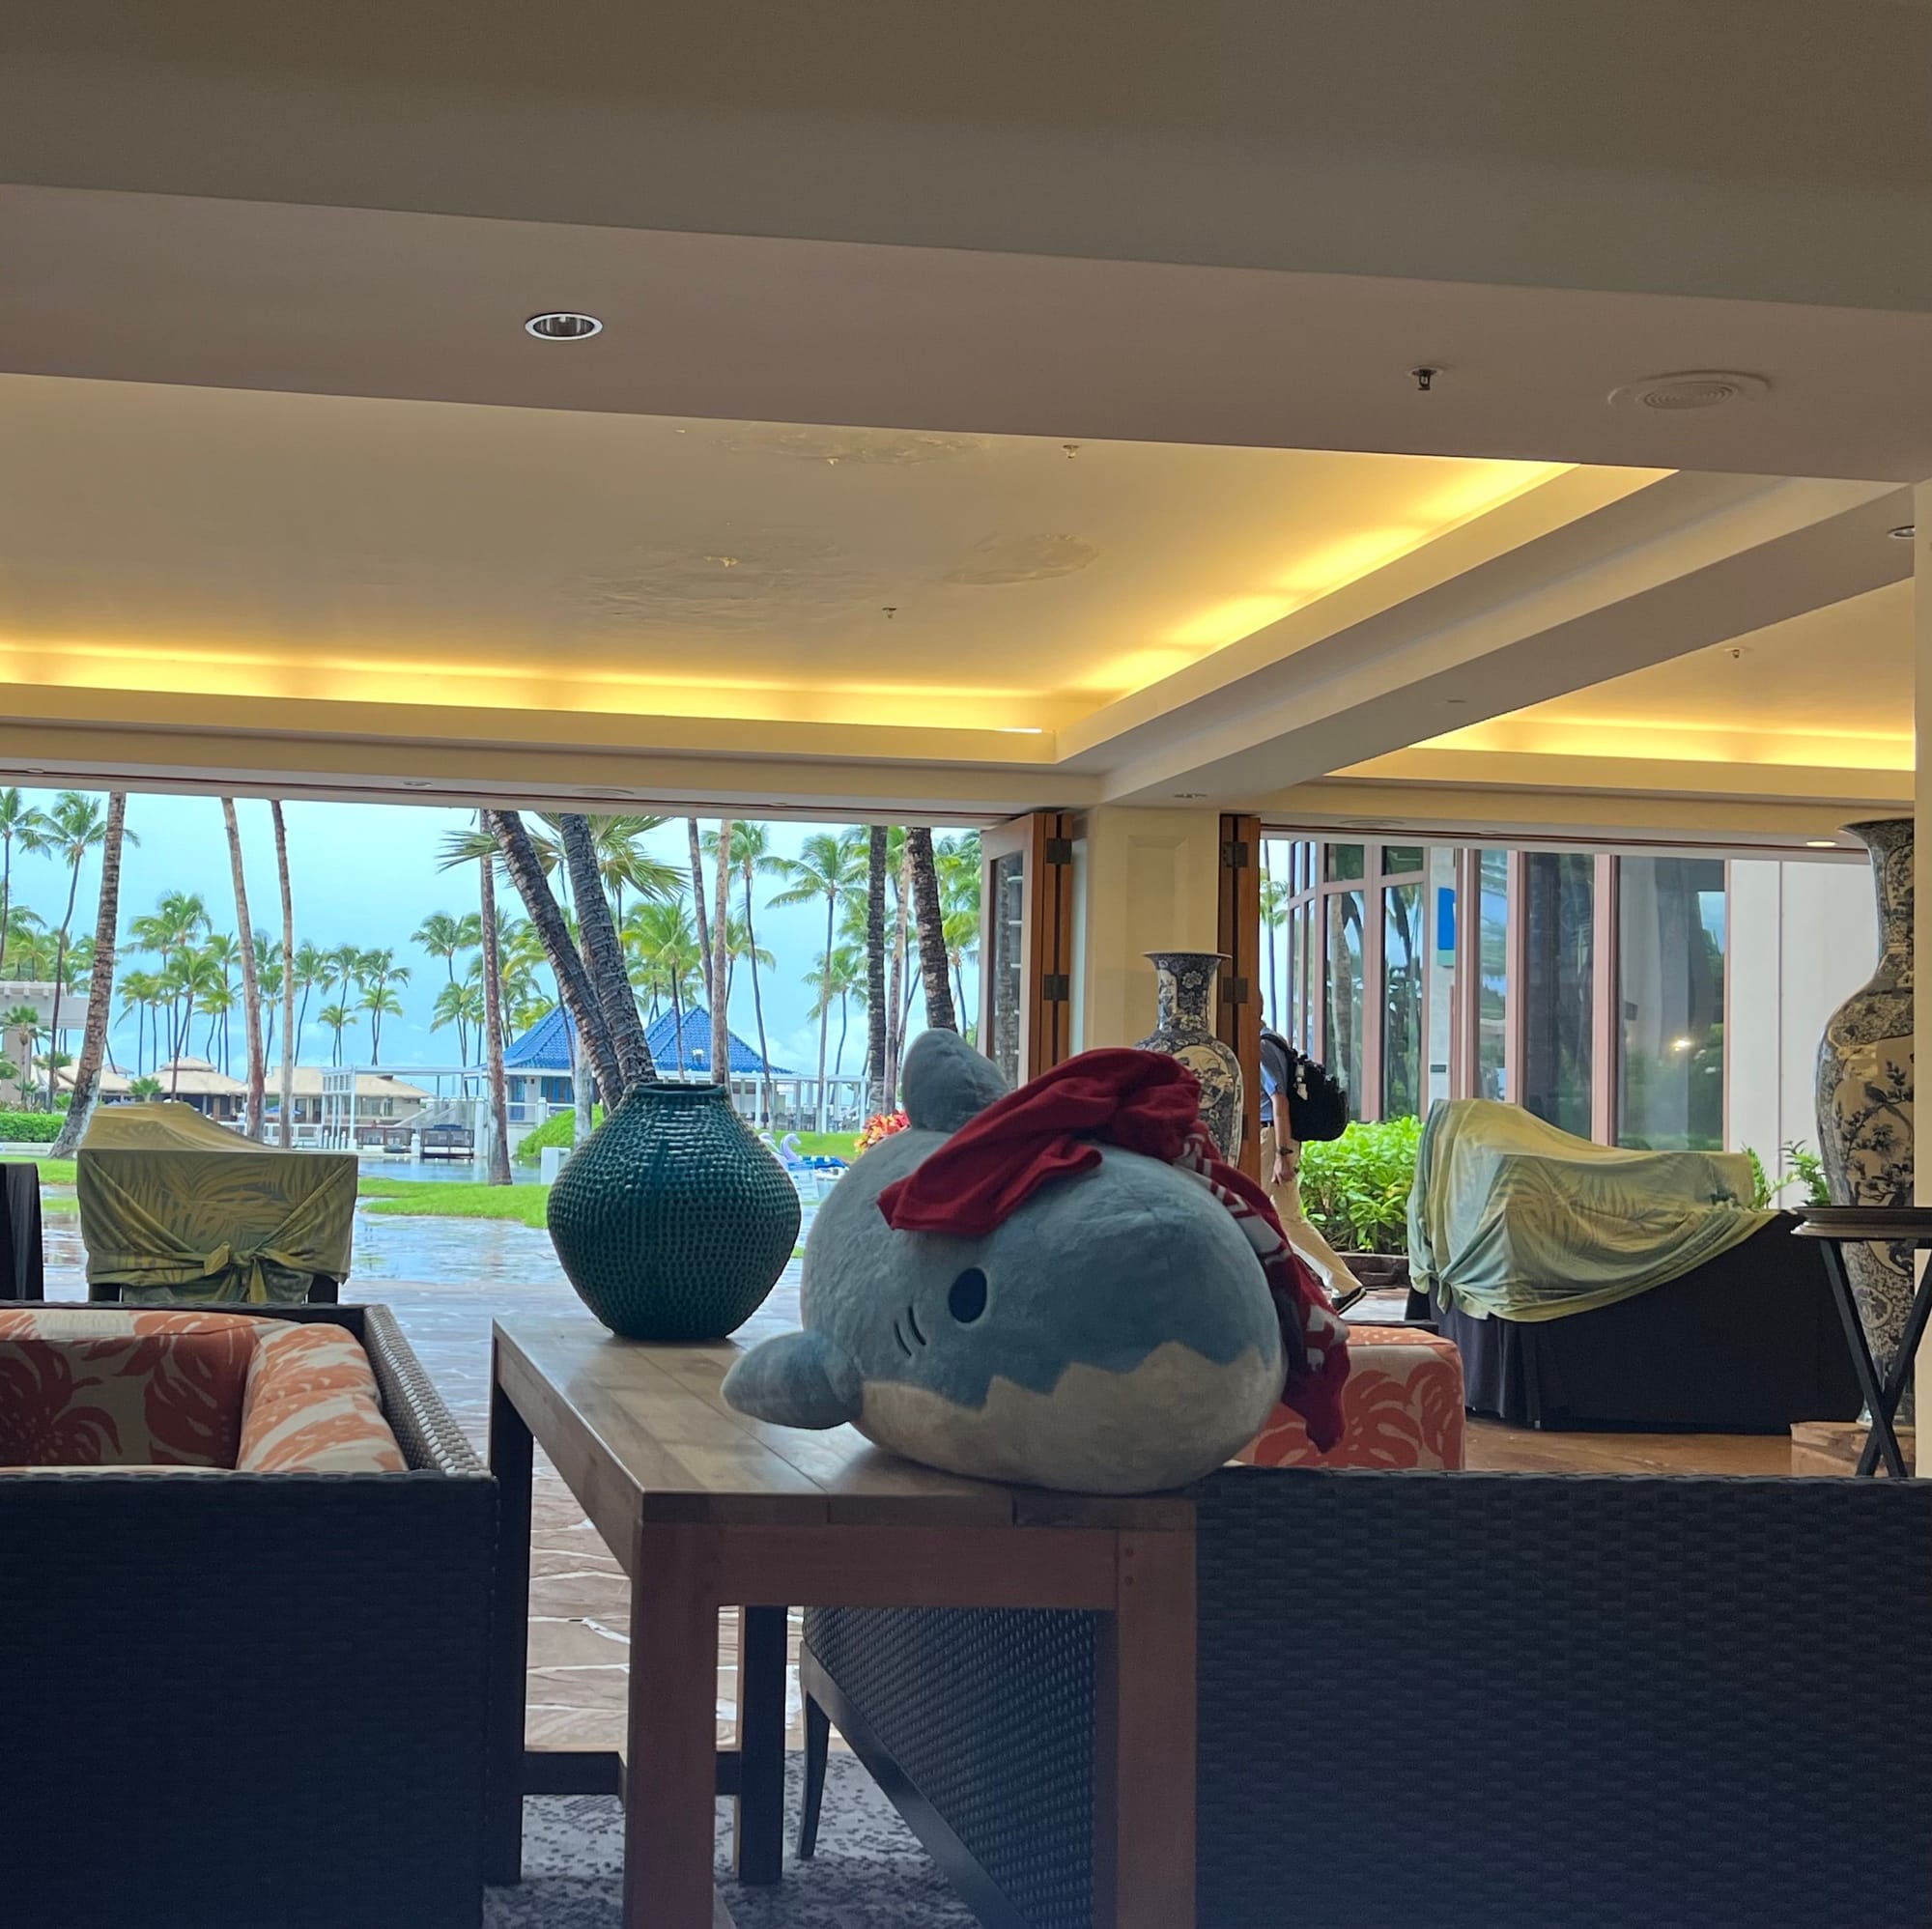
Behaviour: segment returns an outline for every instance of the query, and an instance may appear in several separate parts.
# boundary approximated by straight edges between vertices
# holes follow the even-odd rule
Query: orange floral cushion
[[[255,1345],[255,1321],[221,1313],[56,1309],[0,1313],[0,1466],[69,1465],[233,1466],[240,1442],[243,1393]]]
[[[1259,1437],[1237,1459],[1251,1464],[1410,1469],[1461,1469],[1464,1463],[1465,1412],[1460,1353],[1452,1343],[1419,1329],[1350,1325],[1350,1370],[1343,1394],[1344,1437],[1327,1457],[1314,1447],[1298,1415],[1278,1404]]]
[[[347,1329],[327,1323],[303,1324],[217,1313],[99,1307],[0,1312],[0,1468],[79,1470],[128,1468],[270,1471],[403,1471],[407,1464],[382,1411],[373,1374],[362,1347]]]
[[[333,1324],[261,1321],[264,1328],[248,1369],[236,1467],[242,1471],[406,1471],[406,1461],[382,1411],[375,1380],[364,1349],[350,1332]]]

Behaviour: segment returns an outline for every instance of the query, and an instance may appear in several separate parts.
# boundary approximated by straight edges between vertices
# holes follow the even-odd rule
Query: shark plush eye
[[[987,1280],[983,1271],[976,1266],[961,1272],[952,1283],[948,1297],[949,1312],[958,1323],[969,1324],[978,1320],[984,1313],[988,1297]]]

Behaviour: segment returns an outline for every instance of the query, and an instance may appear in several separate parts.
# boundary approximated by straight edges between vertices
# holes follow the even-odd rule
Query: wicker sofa
[[[361,1341],[406,1472],[156,1472],[151,1468],[0,1474],[0,1629],[5,1629],[3,1760],[8,1847],[0,1861],[0,1922],[77,1929],[474,1929],[481,1913],[480,1831],[490,1576],[497,1519],[497,1485],[448,1414],[385,1308],[335,1306],[263,1309],[248,1318],[333,1322]]]
[[[1919,1755],[1932,1715],[1932,1678],[1918,1662],[1932,1635],[1932,1483],[1241,1469],[1218,1473],[1199,1489],[1198,1913],[1200,1929],[1627,1929],[1634,1923],[1806,1929],[1828,1922],[1932,1922],[1932,1858],[1925,1854]],[[810,1836],[829,1714],[980,1915],[997,1929],[1090,1929],[1095,1617],[1061,1612],[812,1609],[805,1620]]]

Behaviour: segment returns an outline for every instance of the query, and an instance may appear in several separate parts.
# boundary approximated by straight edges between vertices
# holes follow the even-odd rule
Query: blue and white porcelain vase
[[[1905,1206],[1914,1203],[1914,819],[1894,818],[1846,826],[1872,852],[1881,952],[1873,977],[1829,1019],[1819,1052],[1816,1092],[1821,1151],[1833,1204]],[[1907,1245],[1873,1243],[1844,1247],[1847,1272],[1878,1371],[1885,1376],[1900,1344],[1915,1286],[1913,1248]],[[1897,1417],[1902,1423],[1913,1415],[1913,1384],[1909,1376]]]
[[[1216,974],[1226,955],[1218,952],[1160,951],[1146,954],[1157,973],[1157,1027],[1152,1034],[1139,1041],[1139,1048],[1177,1058],[1194,1073],[1201,1087],[1201,1114],[1224,1157],[1231,1163],[1237,1159],[1242,1136],[1244,1087],[1238,1059],[1234,1049],[1214,1035],[1211,1002]]]

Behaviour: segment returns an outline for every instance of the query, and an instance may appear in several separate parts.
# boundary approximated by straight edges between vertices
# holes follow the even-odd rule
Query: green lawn
[[[372,1214],[390,1216],[428,1216],[512,1220],[540,1231],[546,1228],[546,1208],[551,1187],[539,1185],[495,1186],[448,1181],[415,1181],[367,1177],[358,1183],[358,1195]]]
[[[857,1157],[857,1134],[842,1132],[804,1132],[796,1135],[802,1156],[837,1156],[849,1162]]]
[[[76,1171],[75,1162],[71,1159],[55,1159],[40,1156],[35,1159],[43,1185],[63,1186],[72,1186],[75,1182]]]

